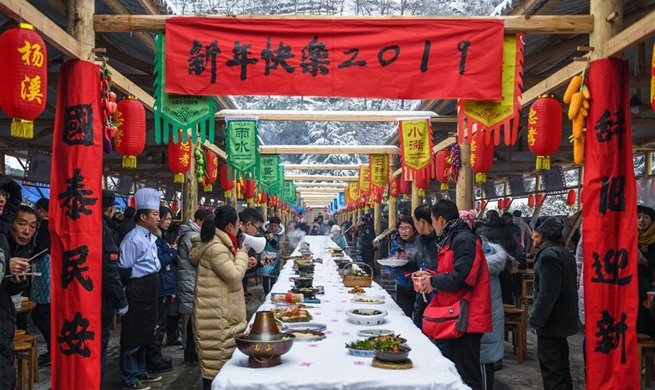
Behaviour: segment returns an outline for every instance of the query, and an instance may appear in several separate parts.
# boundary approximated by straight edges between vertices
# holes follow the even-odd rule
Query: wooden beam
[[[216,118],[223,119],[227,117],[258,117],[260,121],[264,120],[269,121],[327,121],[350,122],[395,122],[398,118],[415,117],[430,117],[432,121],[456,122],[457,118],[455,116],[443,117],[438,117],[434,112],[428,111],[389,111],[385,112],[363,111],[316,111],[294,112],[283,110],[221,110],[216,114]]]
[[[7,16],[17,21],[21,20],[24,22],[32,24],[41,34],[44,39],[67,57],[78,58],[82,58],[82,48],[79,42],[28,2],[24,0],[0,0],[0,12]]]
[[[563,15],[529,16],[474,17],[432,16],[355,16],[339,17],[331,15],[226,15],[183,15],[179,17],[225,18],[248,19],[265,19],[330,20],[334,19],[359,20],[398,20],[421,19],[471,20],[482,19],[482,20],[497,19],[504,21],[506,34],[530,33],[537,34],[587,34],[593,31],[593,15]],[[95,28],[97,32],[155,32],[164,31],[166,19],[170,16],[160,15],[95,15]]]
[[[297,189],[301,189],[304,187],[335,187],[340,186],[340,187],[343,192],[343,189],[347,187],[347,183],[337,183],[339,182],[333,183],[312,183],[299,182],[295,183]]]
[[[142,102],[147,109],[152,112],[154,111],[153,107],[155,100],[153,97],[128,79],[115,69],[109,65],[107,65],[108,70],[112,73],[112,80],[117,89],[129,95],[135,96],[138,100]]]
[[[161,13],[159,9],[154,3],[152,0],[138,0],[138,3],[146,10],[148,14],[155,15],[160,15]]]
[[[585,63],[581,62],[573,62],[553,74],[522,94],[521,103],[524,106],[528,105],[540,95],[552,92],[563,86],[574,76],[581,73],[585,67]]]
[[[623,55],[623,53],[633,46],[645,40],[654,34],[655,34],[655,9],[642,18],[613,37],[605,41],[603,47],[603,55],[609,57],[619,57]]]
[[[312,180],[337,181],[344,181],[346,182],[351,181],[358,180],[358,176],[346,176],[324,175],[285,175],[285,180],[303,181]]]
[[[360,166],[359,164],[342,165],[334,164],[284,164],[283,167],[288,170],[359,170]]]
[[[298,192],[302,194],[313,194],[317,193],[322,194],[328,194],[333,195],[335,194],[343,191],[343,188],[301,188],[303,189],[298,189]]]
[[[42,13],[28,2],[24,0],[0,0],[0,12],[9,17],[15,20],[21,20],[31,24],[39,31],[41,35],[48,43],[52,45],[65,56],[70,58],[85,59],[84,52],[82,46],[79,42]],[[112,68],[112,78],[117,88],[138,98],[151,110],[154,99],[143,90],[130,81],[119,72]]]
[[[206,149],[210,150],[217,154],[218,157],[225,161],[227,161],[227,155],[225,151],[224,151],[214,144],[210,143],[209,141],[205,141],[203,145]]]
[[[399,154],[399,149],[397,146],[385,145],[360,145],[356,146],[346,145],[266,145],[259,147],[260,154]]]
[[[119,1],[117,0],[104,0],[104,3],[116,14],[121,14],[128,15],[132,13]],[[134,35],[147,47],[154,52],[155,42],[154,38],[149,33],[145,32],[135,32]]]
[[[456,141],[456,137],[448,137],[434,146],[433,149],[433,153],[436,153],[443,149],[444,149],[449,146],[454,142]]]

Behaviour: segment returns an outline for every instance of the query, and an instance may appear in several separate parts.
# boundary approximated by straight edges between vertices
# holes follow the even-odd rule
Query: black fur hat
[[[563,230],[563,222],[557,218],[553,217],[549,217],[534,229],[542,235],[547,238],[551,240],[558,240],[561,238]]]

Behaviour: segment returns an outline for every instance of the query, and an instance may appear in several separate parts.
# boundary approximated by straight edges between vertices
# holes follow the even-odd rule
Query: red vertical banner
[[[640,372],[636,346],[636,324],[638,303],[636,194],[632,151],[628,78],[629,72],[628,62],[616,59],[605,59],[591,62],[588,85],[593,98],[587,122],[585,171],[582,198],[583,205],[584,291],[587,368],[586,386],[590,389],[640,389]],[[612,234],[608,234],[608,226],[612,227]]]
[[[102,266],[102,131],[100,100],[100,68],[91,62],[75,60],[64,63],[60,69],[53,144],[53,169],[51,175],[51,195],[49,227],[51,233],[52,275],[52,308],[51,320],[52,344],[52,390],[85,389],[99,389],[101,380],[101,312]]]

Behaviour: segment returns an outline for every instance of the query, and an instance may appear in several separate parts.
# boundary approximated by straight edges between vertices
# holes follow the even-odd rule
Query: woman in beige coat
[[[205,218],[202,225],[200,239],[194,238],[193,247],[188,260],[198,267],[195,292],[194,321],[197,347],[203,379],[203,389],[210,389],[212,380],[231,356],[236,346],[233,336],[244,331],[247,325],[245,303],[242,282],[246,270],[256,264],[256,260],[247,256],[247,248],[238,249],[236,236],[240,227],[238,215],[235,209],[229,206],[222,206]]]

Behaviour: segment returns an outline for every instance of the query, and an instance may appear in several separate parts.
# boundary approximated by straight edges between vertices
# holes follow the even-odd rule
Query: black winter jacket
[[[502,218],[496,218],[491,221],[487,220],[478,227],[475,232],[479,237],[484,237],[489,241],[496,244],[501,245],[506,252],[513,256],[517,248],[518,244],[509,227]]]
[[[128,305],[121,281],[118,264],[119,262],[119,249],[116,242],[116,235],[111,226],[111,221],[107,216],[103,215],[103,263],[102,276],[103,280],[102,285],[102,317],[105,318],[114,316],[117,310],[123,308]]]
[[[436,238],[437,240],[436,232],[433,230],[430,234],[424,235],[420,235],[418,241],[419,248],[417,252],[420,253],[420,258],[418,262],[419,267],[422,267],[424,263],[427,267],[427,268],[436,272],[437,259],[437,255]]]
[[[567,337],[576,333],[578,329],[578,300],[576,283],[577,273],[577,266],[574,258],[563,246],[552,243],[548,243],[538,251],[535,262],[533,295],[534,301],[530,315],[529,322],[539,336],[552,337]]]
[[[16,182],[4,175],[0,175],[0,188],[8,192],[9,196],[3,212],[0,218],[0,248],[4,253],[6,263],[5,272],[0,287],[0,390],[14,390],[16,382],[15,370],[12,366],[13,360],[13,345],[12,341],[15,329],[16,317],[15,309],[12,301],[10,297],[23,291],[27,288],[27,282],[17,283],[12,282],[10,278],[4,279],[5,276],[10,274],[9,260],[10,256],[9,233],[13,222],[16,217],[22,198],[22,193],[21,188]]]

